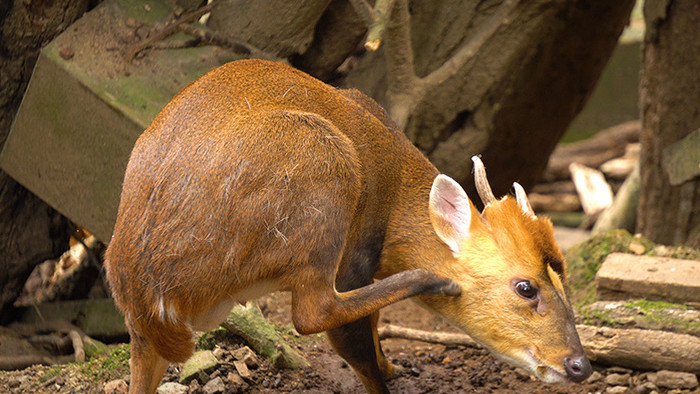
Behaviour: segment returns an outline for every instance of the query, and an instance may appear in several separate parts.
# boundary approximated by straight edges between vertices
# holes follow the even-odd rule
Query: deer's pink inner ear
[[[460,185],[455,181],[449,177],[441,174],[435,178],[430,194],[429,211],[432,224],[438,236],[452,251],[455,254],[459,253],[461,241],[469,236],[469,230],[471,219],[471,213],[470,202],[466,194]]]

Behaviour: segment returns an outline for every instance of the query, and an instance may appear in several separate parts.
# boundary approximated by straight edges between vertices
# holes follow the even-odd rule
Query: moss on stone
[[[639,254],[648,256],[665,257],[684,259],[700,260],[700,251],[691,248],[680,246],[665,246],[655,244],[648,239],[638,235],[633,235],[626,231],[617,229],[593,236],[588,240],[567,250],[566,257],[568,263],[569,283],[572,303],[579,309],[583,305],[589,304],[596,301],[595,282],[595,276],[602,263],[610,253],[622,253]]]

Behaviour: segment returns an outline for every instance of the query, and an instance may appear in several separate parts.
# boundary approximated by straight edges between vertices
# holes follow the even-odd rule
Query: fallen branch
[[[550,157],[544,176],[545,180],[550,181],[569,178],[569,167],[571,163],[576,162],[592,168],[598,168],[606,161],[625,155],[628,144],[640,141],[641,125],[639,121],[630,121],[598,132],[592,137],[586,140],[558,145]]]
[[[199,9],[183,14],[179,18],[169,21],[162,27],[152,30],[147,37],[129,48],[124,58],[126,63],[130,63],[137,54],[143,50],[153,45],[157,42],[164,39],[178,31],[181,25],[192,22],[209,12],[216,4],[218,0],[213,0],[212,2],[199,8]]]
[[[63,356],[54,356],[30,354],[19,355],[15,354],[8,356],[0,356],[0,370],[19,370],[35,365],[43,365],[66,364],[76,361],[75,360],[73,355]]]
[[[623,366],[638,369],[661,370],[661,369],[690,372],[696,374],[700,373],[700,338],[691,335],[674,333],[656,330],[626,329],[577,325],[578,332],[587,354],[591,361],[603,364]]]
[[[423,342],[440,344],[448,346],[462,345],[467,346],[479,346],[469,335],[457,333],[433,332],[414,329],[388,324],[383,326],[378,329],[378,333],[379,339],[396,338],[421,341]]]
[[[700,338],[694,336],[657,330],[621,329],[583,325],[577,325],[577,330],[586,353],[591,361],[603,364],[629,367],[639,369],[659,370],[663,369],[696,373],[700,373]],[[450,346],[454,345],[477,346],[476,342],[466,334],[437,332],[431,332],[389,325],[385,325],[378,330],[379,339],[396,338],[413,340]]]

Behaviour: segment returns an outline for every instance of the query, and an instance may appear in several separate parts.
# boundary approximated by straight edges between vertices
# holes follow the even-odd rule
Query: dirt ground
[[[512,368],[496,360],[483,349],[461,346],[451,347],[397,339],[383,340],[384,351],[393,363],[402,367],[399,375],[388,382],[391,390],[396,393],[454,393],[458,392],[485,393],[495,392],[572,393],[634,392],[649,393],[655,388],[658,392],[693,392],[689,390],[667,390],[648,385],[646,372],[613,367],[594,366],[596,372],[592,378],[580,385],[554,386],[541,383],[522,370]],[[292,343],[310,360],[311,367],[298,370],[279,370],[261,357],[258,368],[251,368],[251,377],[244,380],[240,379],[233,365],[225,362],[217,369],[207,374],[201,374],[187,386],[187,393],[245,392],[258,393],[287,392],[335,393],[364,393],[363,388],[351,369],[333,350],[321,334],[300,338]],[[103,361],[99,368],[106,368],[98,373],[78,364],[61,367],[34,366],[21,371],[0,372],[0,393],[102,393],[107,382],[116,379],[128,379],[128,369],[125,365],[110,372]],[[440,318],[409,301],[404,301],[384,309],[379,324],[389,323],[414,328],[438,331],[456,331]],[[279,293],[260,299],[261,309],[270,320],[283,325],[290,325],[289,294]],[[216,343],[223,351],[223,359],[232,359],[230,353],[244,345],[238,338],[218,337]],[[176,367],[171,367],[161,383],[177,382],[180,373]],[[223,385],[218,390],[205,385],[218,377]]]

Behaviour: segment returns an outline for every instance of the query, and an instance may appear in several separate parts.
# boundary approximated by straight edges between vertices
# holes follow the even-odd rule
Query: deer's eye
[[[527,299],[534,300],[537,296],[538,292],[537,288],[532,285],[530,281],[526,280],[520,280],[514,284],[514,289],[516,293],[522,297]]]

